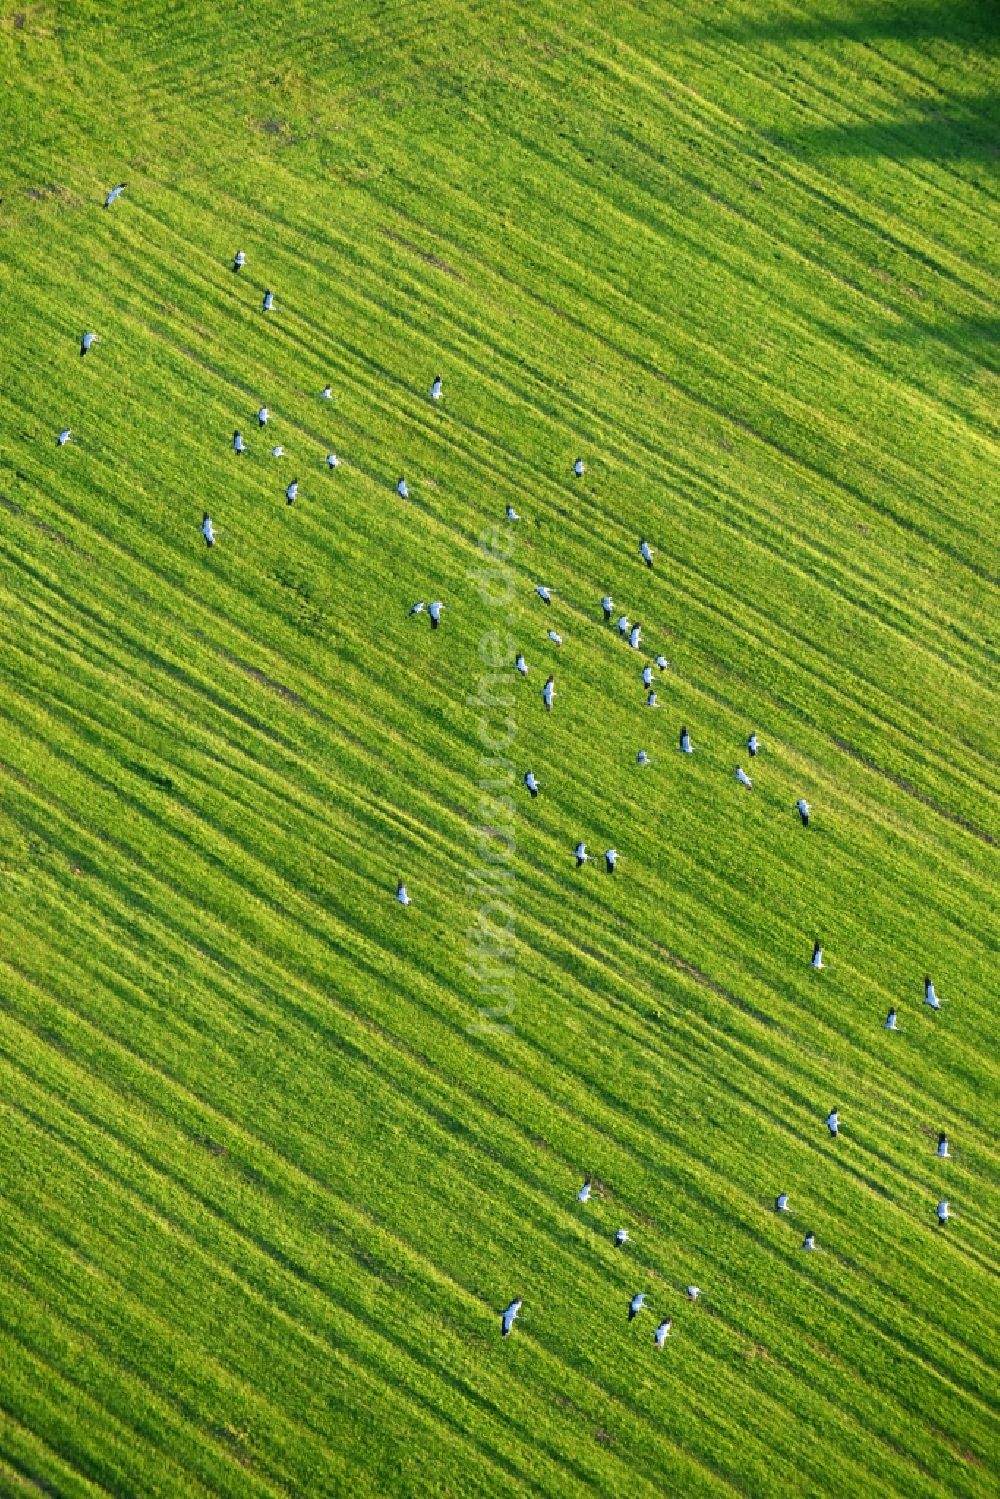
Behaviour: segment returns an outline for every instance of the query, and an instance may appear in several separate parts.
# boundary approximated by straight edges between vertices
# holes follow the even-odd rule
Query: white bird
[[[638,1293],[630,1299],[628,1314],[628,1320],[631,1321],[645,1308],[645,1293]]]
[[[271,456],[280,458],[280,457],[284,456],[284,450],[283,446],[279,444],[274,446],[271,451]]]
[[[203,520],[200,529],[203,536],[208,547],[212,547],[215,543],[215,531],[209,514],[206,512],[203,516]]]
[[[258,410],[257,417],[260,428],[266,426],[269,420],[270,413],[269,409],[266,405],[262,405]]]
[[[270,290],[266,290],[262,302],[262,310],[265,312],[272,310],[274,302],[273,294]]]
[[[647,708],[655,709],[659,706],[656,698],[656,694],[654,690],[650,690],[647,695],[646,704]]]
[[[617,852],[613,847],[605,851],[606,872],[611,873],[615,872],[618,857]]]
[[[551,594],[549,588],[543,585],[536,585],[535,590],[538,597],[547,605],[551,605]]]
[[[800,798],[796,803],[796,807],[799,813],[801,821],[803,826],[809,826],[810,810],[808,804],[804,799]]]
[[[406,499],[409,497],[409,493],[405,478],[401,476],[398,481],[396,487],[396,491],[400,497]]]
[[[332,387],[328,384],[320,393],[322,399],[332,400]]]
[[[398,903],[404,906],[408,906],[411,902],[404,882],[400,879],[397,884],[396,899]]]
[[[668,667],[669,664],[666,658],[661,654],[656,656],[655,663],[661,671],[665,671]]]
[[[409,614],[412,616],[422,613],[426,608],[426,602],[421,600],[416,602],[410,607]]]
[[[830,1133],[831,1137],[837,1137],[839,1133],[839,1113],[838,1109],[834,1108],[830,1112],[826,1119],[826,1123]]]
[[[432,629],[438,628],[441,620],[441,612],[444,606],[441,601],[434,601],[429,604],[428,608]]]
[[[623,614],[619,618],[617,625],[620,635],[627,636],[630,629],[630,624],[627,616]]]
[[[653,566],[652,553],[647,541],[643,538],[640,542],[639,549],[640,554],[647,567],[652,568]]]
[[[292,505],[295,501],[297,497],[299,485],[299,481],[295,478],[288,486],[286,490],[286,501],[288,505]]]
[[[505,518],[510,522],[518,522],[521,518],[514,508],[514,505],[508,503],[506,507]]]
[[[788,1204],[789,1200],[789,1194],[785,1192],[781,1192],[775,1199],[775,1211],[781,1213],[785,1213],[790,1211]]]
[[[562,637],[555,631],[550,629],[547,633],[547,638],[558,647],[561,647],[563,643]]]
[[[897,1031],[899,1028],[897,1022],[897,1011],[893,1006],[889,1011],[886,1019],[884,1023],[884,1028],[890,1031]]]
[[[430,392],[431,399],[438,401],[441,397],[443,389],[442,376],[438,375],[434,378]]]
[[[612,616],[613,610],[613,599],[609,596],[604,596],[601,600],[601,605],[605,622],[609,622]]]
[[[948,1200],[941,1200],[936,1209],[939,1226],[944,1226],[949,1220],[951,1216],[950,1207]]]
[[[747,739],[746,746],[750,755],[753,757],[757,755],[761,747],[760,741],[756,732],[752,732]]]
[[[245,453],[246,449],[242,435],[240,431],[236,429],[233,436],[233,449],[237,454],[241,454]]]
[[[591,1195],[591,1181],[587,1179],[577,1193],[577,1200],[582,1203],[586,1203],[589,1199]]]
[[[642,678],[643,685],[648,689],[651,685],[653,677],[652,667],[647,664],[643,669],[641,676]]]
[[[697,1301],[701,1294],[700,1290],[697,1286],[689,1285],[686,1289],[686,1293],[689,1300],[693,1301]]]
[[[637,762],[639,766],[643,767],[649,764],[650,760],[648,754],[645,750],[640,750],[637,754]]]
[[[585,466],[582,459],[578,457],[573,466],[573,472],[578,477],[582,476],[585,471]]]
[[[329,453],[326,458],[326,464],[330,469],[334,469],[338,467],[340,461],[338,457],[335,453]]]
[[[693,754],[693,746],[686,726],[682,726],[679,739],[679,746],[681,751],[686,754]]]
[[[822,948],[818,938],[814,942],[814,948],[810,962],[813,969],[819,970],[824,968]]]
[[[515,661],[515,669],[523,676],[528,675],[528,667],[523,654],[518,652]]]
[[[945,1132],[940,1132],[938,1136],[938,1141],[936,1149],[936,1155],[942,1158],[950,1158],[949,1143]]]
[[[81,338],[80,353],[81,357],[85,356],[96,341],[98,341],[98,335],[93,332],[84,332]]]
[[[658,1350],[662,1350],[666,1339],[670,1334],[672,1326],[672,1319],[667,1318],[659,1324],[654,1334],[654,1345]]]
[[[234,273],[238,273],[242,268],[246,262],[246,255],[240,248],[235,255],[232,269]]]
[[[629,1239],[629,1235],[627,1230],[623,1228],[619,1228],[615,1234],[614,1241],[617,1247],[622,1247]]]
[[[530,770],[524,774],[523,782],[533,799],[538,796],[540,786],[533,772]]]
[[[546,681],[542,690],[543,701],[546,711],[551,711],[555,694],[554,687],[554,677],[551,675]]]
[[[801,1247],[804,1250],[810,1251],[816,1248],[814,1231],[808,1231],[805,1236]]]
[[[502,1337],[506,1338],[510,1335],[516,1318],[523,1303],[523,1298],[515,1298],[502,1313],[501,1324]]]
[[[62,446],[71,441],[71,429],[64,429],[58,434],[57,441],[57,445]]]
[[[753,790],[753,784],[751,779],[741,766],[736,766],[735,777],[737,782],[749,790]]]
[[[924,1003],[936,1011],[939,1010],[942,1002],[940,997],[936,993],[933,982],[928,975],[924,980],[925,986],[925,990]]]
[[[577,845],[575,849],[576,867],[580,868],[588,861],[590,857],[586,849],[585,843],[581,841]]]
[[[107,208],[113,205],[121,194],[126,190],[126,183],[121,183],[110,190],[105,199],[104,206]]]
[[[630,648],[638,650],[640,642],[641,624],[637,623],[632,626],[629,635],[628,641]]]

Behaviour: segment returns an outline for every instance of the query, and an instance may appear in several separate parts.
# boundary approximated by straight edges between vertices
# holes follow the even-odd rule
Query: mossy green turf
[[[1000,1172],[995,1031],[997,413],[998,15],[989,3],[540,5],[97,5],[11,12],[0,24],[0,352],[0,1490],[73,1495],[995,1493]],[[517,790],[514,1034],[482,1033],[467,934],[477,918],[479,642],[505,619],[477,593],[478,536],[511,501],[519,509],[513,635],[533,669],[515,691],[515,767],[539,774],[538,801]],[[672,663],[646,713],[637,656],[598,621],[606,589]],[[578,838],[621,853],[618,878],[572,868]],[[626,1324],[627,1299],[641,1288],[675,1333],[657,1355],[651,1316]],[[732,779],[750,729],[764,739],[751,796]],[[406,614],[418,597],[446,601],[439,632]],[[524,1296],[513,1338],[499,1340],[499,1309]],[[937,1016],[920,1004],[925,971],[948,1000]],[[585,1173],[603,1184],[585,1208],[574,1199]],[[210,552],[197,533],[207,508],[220,538]],[[559,696],[546,716],[539,687],[552,669]],[[791,1222],[770,1211],[778,1190],[791,1192]],[[830,966],[808,969],[815,934]],[[683,721],[697,753],[675,753]]]

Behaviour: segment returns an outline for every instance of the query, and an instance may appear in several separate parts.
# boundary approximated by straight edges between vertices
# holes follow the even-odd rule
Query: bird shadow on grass
[[[912,99],[903,117],[804,128],[786,136],[782,143],[793,152],[813,158],[848,157],[877,159],[914,160],[949,163],[960,160],[983,164],[994,174],[994,186],[1000,190],[1000,94],[987,93],[945,100]]]
[[[742,21],[726,19],[718,27],[735,41],[755,45],[818,42],[843,39],[865,44],[896,41],[909,44],[942,40],[961,48],[1000,52],[1000,9],[993,0],[886,0],[858,4],[853,14],[777,14],[761,6],[753,17]]]

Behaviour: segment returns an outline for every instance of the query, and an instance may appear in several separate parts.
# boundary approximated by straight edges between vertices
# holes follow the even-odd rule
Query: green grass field
[[[996,1031],[998,314],[1000,12],[986,0],[710,0],[631,6],[311,5],[115,6],[82,0],[7,13],[0,23],[0,1485],[2,1495],[990,1495],[1000,1486],[1000,1151]],[[517,938],[499,966],[511,997],[490,996],[475,933],[497,867]],[[512,782],[484,762],[478,700],[509,694]],[[496,529],[516,587],[482,586],[483,534]],[[604,592],[645,631],[640,654],[600,620]],[[661,650],[671,663],[647,712],[639,670]],[[505,1343],[498,1315],[515,1295],[525,1306]],[[947,1000],[937,1015],[921,1004],[926,972]],[[438,632],[409,605],[444,600]],[[642,1289],[653,1310],[628,1325],[627,1300]],[[577,874],[571,851],[582,837],[596,858]],[[219,535],[210,551],[197,531],[207,509]]]

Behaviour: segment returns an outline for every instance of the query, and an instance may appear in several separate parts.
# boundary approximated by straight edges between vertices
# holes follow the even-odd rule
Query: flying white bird
[[[644,750],[640,750],[637,754],[637,762],[639,766],[644,767],[650,763],[649,754]]]
[[[609,622],[613,613],[613,599],[609,596],[604,596],[601,600],[601,605],[605,622]]]
[[[585,466],[582,459],[580,457],[574,462],[573,469],[574,474],[578,477],[582,476],[585,471]]]
[[[232,268],[234,273],[238,273],[242,268],[246,262],[246,257],[244,252],[240,249],[235,254]]]
[[[416,602],[410,607],[409,614],[412,616],[422,613],[426,608],[426,602],[421,600]]]
[[[629,1239],[629,1235],[627,1230],[623,1228],[619,1228],[615,1233],[614,1242],[617,1247],[622,1247]]]
[[[501,1333],[504,1338],[508,1338],[513,1328],[514,1322],[523,1303],[523,1298],[517,1298],[510,1303],[504,1311],[501,1320]]]
[[[98,341],[98,335],[93,332],[84,332],[81,338],[80,353],[81,357],[85,356],[89,351],[95,342]]]
[[[693,746],[686,726],[682,726],[679,739],[679,746],[681,751],[686,754],[693,754]]]
[[[788,1204],[789,1202],[789,1194],[785,1192],[781,1192],[775,1199],[775,1211],[781,1213],[786,1213],[790,1211]]]
[[[801,798],[795,803],[803,826],[809,827],[810,809],[806,800]]]
[[[697,1286],[689,1285],[686,1289],[686,1294],[689,1300],[693,1301],[697,1301],[701,1294],[700,1290]]]
[[[652,568],[653,566],[652,553],[647,541],[643,538],[640,542],[639,549],[640,554],[647,567]]]
[[[400,879],[397,884],[396,899],[398,903],[404,906],[408,906],[411,902],[404,882]]]
[[[401,476],[398,481],[396,487],[396,491],[399,496],[405,499],[409,498],[409,493],[405,478]]]
[[[257,417],[259,425],[262,428],[267,425],[270,415],[269,409],[266,405],[262,405],[258,410]]]
[[[120,195],[125,191],[127,184],[121,183],[110,190],[106,196],[104,204],[105,208],[112,206],[117,200]]]
[[[659,706],[657,700],[655,690],[650,690],[647,695],[646,704],[647,708],[655,709]]]
[[[837,1108],[833,1108],[827,1117],[826,1122],[831,1137],[837,1137],[839,1133],[839,1112]]]
[[[615,872],[618,857],[617,852],[614,848],[610,848],[605,853],[606,872],[611,873]]]
[[[746,746],[749,753],[753,758],[757,755],[761,747],[760,741],[756,732],[752,732],[747,739]]]
[[[653,677],[652,667],[647,664],[643,669],[641,676],[642,678],[643,685],[648,689],[651,685]]]
[[[936,1209],[939,1226],[944,1226],[949,1220],[951,1216],[950,1207],[948,1200],[941,1200]]]
[[[554,677],[550,675],[543,687],[542,692],[543,701],[546,711],[551,711],[555,693],[554,688]]]
[[[441,617],[441,612],[444,606],[441,601],[434,601],[429,604],[428,608],[432,629],[439,628]]]
[[[505,517],[508,522],[518,522],[521,518],[514,508],[514,505],[508,503],[505,512]]]
[[[662,1350],[666,1339],[670,1334],[672,1326],[672,1319],[667,1318],[659,1324],[654,1334],[654,1345],[658,1350]]]
[[[549,588],[543,585],[536,585],[535,590],[538,597],[547,605],[551,605],[551,594]]]
[[[586,1203],[589,1199],[591,1195],[591,1181],[587,1179],[577,1193],[577,1200],[582,1203]]]
[[[243,454],[246,450],[244,440],[240,431],[236,429],[233,436],[233,450],[238,454]]]
[[[822,946],[817,938],[814,942],[814,948],[810,962],[813,969],[819,970],[824,968]]]
[[[62,446],[71,441],[71,429],[64,429],[57,435],[57,445]]]
[[[645,1307],[645,1293],[638,1293],[630,1299],[628,1314],[628,1320],[631,1322]]]
[[[751,779],[741,766],[736,766],[735,777],[737,782],[749,790],[753,790],[753,784]]]
[[[550,629],[547,633],[547,637],[552,643],[558,647],[561,647],[563,643],[562,637],[554,630]]]
[[[279,444],[274,446],[271,451],[271,456],[280,458],[280,457],[284,456],[284,450],[283,446]]]
[[[950,1154],[948,1138],[945,1132],[939,1132],[936,1150],[936,1155],[943,1158],[949,1158]]]
[[[523,676],[528,675],[528,667],[523,654],[518,652],[515,661],[515,669]]]
[[[523,782],[533,799],[538,796],[540,786],[533,772],[530,770],[524,774]]]
[[[668,667],[669,664],[666,658],[661,654],[656,656],[655,663],[661,671],[665,671]]]
[[[443,389],[443,383],[441,375],[436,375],[433,381],[430,391],[431,400],[438,401],[441,397]]]
[[[586,849],[585,843],[581,841],[577,845],[574,852],[576,861],[576,867],[579,869],[588,861],[590,857]]]
[[[215,531],[209,514],[206,512],[203,516],[203,520],[200,529],[203,536],[208,547],[212,547],[215,543]]]
[[[889,1011],[886,1019],[884,1023],[884,1028],[890,1031],[896,1031],[899,1029],[897,1021],[897,1011],[893,1006]]]
[[[810,1251],[816,1248],[814,1231],[808,1231],[805,1236],[801,1247],[804,1250]]]
[[[286,490],[286,501],[288,505],[292,505],[295,501],[297,497],[299,485],[299,481],[295,478],[288,486]]]
[[[628,641],[630,648],[638,650],[640,642],[641,624],[637,623],[632,626],[629,634]]]
[[[274,299],[273,294],[270,290],[266,290],[262,302],[262,311],[268,312],[273,309]]]
[[[935,1011],[940,1009],[942,1003],[941,998],[937,995],[931,978],[927,976],[924,981],[925,987],[924,1003],[931,1007]]]
[[[328,384],[320,393],[322,399],[331,400],[332,398],[332,387]]]
[[[326,464],[331,470],[338,467],[340,461],[338,457],[335,453],[329,453],[326,458]]]

